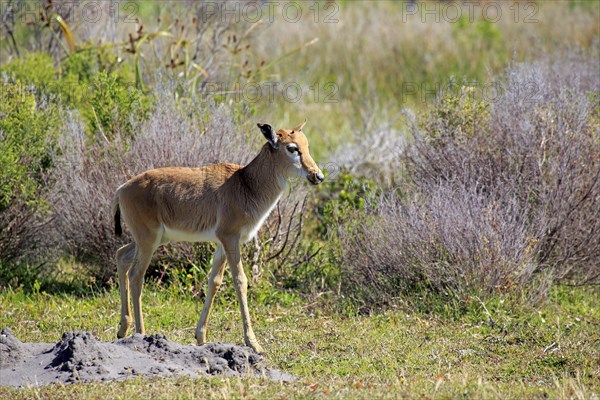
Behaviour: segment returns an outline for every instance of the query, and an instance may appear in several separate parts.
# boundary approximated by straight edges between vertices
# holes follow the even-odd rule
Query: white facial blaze
[[[287,169],[286,174],[288,178],[305,177],[309,174],[304,169],[301,161],[301,157],[297,145],[293,144],[288,144],[286,147],[286,153],[292,162],[289,168]]]

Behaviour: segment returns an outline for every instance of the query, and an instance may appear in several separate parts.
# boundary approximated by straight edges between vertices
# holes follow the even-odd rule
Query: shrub
[[[90,125],[90,131],[98,135],[105,141],[113,141],[118,136],[125,139],[133,134],[133,121],[143,119],[147,110],[147,100],[138,89],[119,80],[116,74],[101,71],[93,77],[90,83],[90,90],[89,107],[85,108],[85,115]]]
[[[52,93],[56,88],[55,84],[57,79],[57,74],[54,65],[53,59],[46,53],[41,52],[37,53],[32,53],[28,54],[22,58],[18,58],[0,67],[0,72],[15,82],[20,82],[26,86],[32,86],[36,88],[36,92],[38,95]]]
[[[600,241],[597,237],[599,209],[599,165],[600,143],[598,139],[598,103],[590,99],[590,94],[599,92],[600,83],[593,73],[599,66],[596,60],[574,55],[564,60],[553,63],[546,61],[533,64],[516,66],[509,71],[503,94],[493,106],[488,121],[480,120],[469,128],[470,133],[465,135],[457,125],[438,126],[439,139],[432,140],[431,125],[426,126],[425,134],[417,138],[412,160],[417,184],[449,179],[464,187],[477,187],[489,197],[503,203],[503,199],[514,198],[528,211],[526,215],[531,233],[539,240],[538,265],[531,273],[547,270],[556,278],[574,278],[581,283],[598,277],[594,262],[600,248]],[[479,115],[483,114],[475,107],[472,111]]]
[[[5,76],[7,81],[19,82],[28,87],[35,87],[35,96],[52,96],[61,100],[70,107],[81,107],[83,102],[89,94],[89,82],[95,70],[89,53],[72,53],[56,66],[52,58],[47,53],[41,52],[27,54],[21,58],[17,58],[1,66],[0,73]]]
[[[535,238],[528,234],[524,216],[524,211],[514,199],[501,205],[473,188],[460,187],[453,182],[443,182],[422,188],[420,193],[402,201],[394,192],[378,198],[369,214],[364,217],[360,225],[355,224],[339,231],[344,252],[343,292],[369,309],[382,305],[397,305],[405,295],[426,297],[429,293],[451,301],[459,301],[470,295],[485,296],[510,289],[515,284],[522,283],[523,273],[529,270],[534,262],[533,249],[536,244]],[[412,299],[413,304],[420,303]]]
[[[95,58],[97,56],[93,48],[90,51],[74,53],[69,54],[61,63],[61,77],[68,82],[90,82],[99,69],[98,62]]]
[[[594,73],[599,67],[597,60],[577,55],[559,61],[517,65],[508,70],[503,94],[492,104],[484,104],[463,91],[455,97],[445,96],[415,130],[415,140],[407,154],[406,164],[412,178],[405,187],[404,196],[392,191],[373,202],[369,212],[347,230],[340,230],[344,259],[344,293],[372,306],[394,303],[403,295],[428,294],[459,300],[473,294],[484,296],[517,288],[526,288],[530,299],[541,298],[550,283],[567,281],[578,284],[599,281],[597,262],[600,256],[600,149],[598,116],[599,104],[593,97],[600,85]],[[345,219],[346,224],[360,217],[356,211]]]
[[[92,49],[88,52],[71,54],[55,67],[52,57],[45,53],[31,53],[22,58],[16,59],[2,66],[0,70],[11,83],[19,82],[28,87],[33,87],[37,98],[51,96],[55,104],[59,102],[66,107],[77,109],[85,120],[91,137],[99,137],[106,141],[113,141],[117,134],[128,137],[132,132],[132,120],[144,118],[149,106],[149,99],[132,84],[128,84],[126,78],[119,73],[100,70],[94,58],[95,51]]]
[[[0,120],[0,260],[7,262],[23,256],[40,245],[39,237],[35,235],[43,221],[43,213],[49,208],[43,197],[44,189],[44,176],[52,166],[52,160],[59,123],[58,109],[44,100],[36,101],[35,95],[18,82],[14,83],[1,83]]]
[[[348,216],[361,214],[378,195],[381,188],[371,179],[356,176],[347,169],[343,168],[333,174],[327,176],[326,180],[318,190],[314,213],[317,221],[313,220],[312,233],[309,246],[311,259],[289,272],[286,281],[286,286],[310,294],[326,291],[332,288],[338,289],[342,270],[343,253],[338,238],[347,230]]]

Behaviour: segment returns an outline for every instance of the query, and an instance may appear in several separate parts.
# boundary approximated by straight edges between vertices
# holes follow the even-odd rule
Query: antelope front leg
[[[263,350],[257,341],[251,325],[249,311],[247,301],[247,278],[244,272],[241,260],[239,240],[225,247],[225,251],[227,252],[227,261],[231,268],[236,292],[242,316],[244,331],[244,337],[246,345],[250,347],[257,353],[263,353]]]
[[[196,330],[196,338],[199,345],[204,345],[206,342],[206,335],[208,320],[215,295],[222,283],[226,258],[223,247],[220,243],[213,255],[213,260],[210,275],[208,281],[208,289],[203,310],[200,317]]]
[[[144,276],[152,257],[153,249],[145,249],[140,246],[136,255],[136,259],[129,272],[130,286],[131,293],[135,318],[136,333],[145,334],[144,324],[142,310],[142,304],[141,297],[142,293]]]

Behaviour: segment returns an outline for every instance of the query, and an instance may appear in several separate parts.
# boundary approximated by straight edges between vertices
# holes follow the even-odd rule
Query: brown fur
[[[132,323],[131,312],[129,306],[129,289],[131,285],[135,316],[136,332],[144,333],[141,299],[143,277],[153,253],[160,244],[172,241],[212,241],[217,243],[210,274],[206,302],[196,332],[198,344],[206,343],[206,327],[215,293],[221,283],[226,259],[231,267],[243,319],[245,342],[258,352],[262,351],[252,331],[247,304],[247,281],[240,259],[240,245],[252,237],[286,188],[287,180],[293,173],[303,172],[313,184],[322,182],[322,173],[310,155],[307,140],[302,131],[303,124],[291,130],[280,130],[276,133],[277,145],[266,143],[258,154],[247,166],[225,163],[221,163],[198,168],[162,168],[147,171],[134,177],[117,189],[113,206],[116,234],[121,229],[119,214],[127,225],[133,238],[133,242],[117,250],[117,261],[121,299],[121,324],[117,337],[124,337]],[[299,152],[301,170],[297,169],[286,145],[295,145]]]

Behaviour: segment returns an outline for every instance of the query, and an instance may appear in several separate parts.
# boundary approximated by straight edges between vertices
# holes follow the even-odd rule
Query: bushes
[[[483,104],[464,91],[456,97],[446,96],[415,130],[415,139],[405,161],[413,179],[403,187],[412,191],[408,198],[391,191],[373,203],[369,214],[348,231],[340,230],[344,256],[345,279],[343,283],[346,293],[370,305],[394,303],[398,296],[419,292],[448,296],[458,300],[469,294],[488,295],[516,288],[527,288],[530,296],[542,296],[548,284],[559,280],[580,284],[599,280],[597,261],[600,257],[600,149],[598,117],[599,105],[589,94],[598,92],[600,83],[592,76],[599,66],[596,60],[574,56],[561,61],[516,66],[508,71],[504,91],[494,104]],[[537,89],[525,98],[523,88]],[[360,217],[355,212],[348,220]]]
[[[47,53],[35,52],[13,60],[0,66],[0,73],[12,82],[20,82],[26,86],[35,87],[35,96],[52,96],[57,100],[61,100],[66,105],[72,107],[81,107],[86,104],[85,100],[90,93],[89,83],[95,71],[90,53],[74,53],[65,58],[61,63],[56,65],[52,58]]]
[[[1,73],[16,82],[20,82],[27,86],[30,85],[36,88],[36,93],[41,94],[47,94],[54,91],[59,87],[56,85],[57,75],[52,58],[47,53],[31,53],[24,57],[16,59],[9,63],[2,65],[0,69]]]
[[[246,247],[246,259],[255,279],[268,269],[270,284],[305,291],[319,291],[340,286],[344,294],[369,307],[393,304],[416,293],[460,302],[470,295],[487,296],[524,287],[530,296],[542,296],[552,282],[595,283],[599,277],[595,261],[600,256],[599,131],[597,63],[576,55],[560,62],[519,65],[507,71],[503,94],[493,103],[481,101],[469,90],[447,95],[414,126],[414,138],[409,145],[391,125],[367,123],[358,138],[339,149],[337,161],[354,168],[341,172],[320,189],[318,220],[308,224],[309,241],[300,243],[306,204],[301,205],[303,192],[282,205],[268,222],[259,241]],[[3,199],[20,199],[1,220],[10,236],[2,241],[3,260],[9,259],[7,245],[21,250],[43,237],[57,239],[54,244],[88,265],[95,276],[105,282],[114,277],[114,252],[123,243],[114,236],[108,207],[117,187],[132,176],[147,169],[170,165],[195,166],[222,161],[246,163],[254,152],[259,135],[252,131],[247,138],[237,122],[248,115],[233,113],[227,106],[176,98],[176,85],[155,86],[153,102],[145,100],[140,92],[130,92],[114,74],[92,74],[91,105],[103,113],[95,130],[111,134],[92,141],[78,112],[72,110],[63,119],[63,133],[54,147],[53,136],[59,126],[57,111],[14,82],[3,86],[17,92],[2,107],[3,123],[15,137],[29,142],[7,141],[3,132],[2,174]],[[209,246],[179,247],[168,247],[159,254],[158,266],[177,264],[177,276],[184,280],[191,269],[204,270],[209,262]],[[43,222],[46,208],[54,217],[43,232],[36,228]],[[13,234],[15,227],[23,227],[38,235]],[[134,115],[140,104],[152,112]],[[199,280],[188,288],[197,293]]]
[[[501,206],[474,188],[457,187],[454,183],[445,182],[421,188],[421,193],[403,200],[392,193],[380,198],[361,225],[354,225],[349,229],[340,231],[344,255],[343,292],[370,309],[378,306],[398,304],[399,298],[418,296],[440,296],[446,300],[459,301],[470,295],[484,296],[503,291],[516,284],[529,282],[521,275],[530,269],[534,261],[531,248],[535,245],[535,238],[528,235],[523,211],[515,201],[505,203]]]
[[[37,101],[34,95],[18,81],[14,83],[1,82],[0,121],[0,260],[6,262],[18,258],[39,246],[42,240],[35,235],[45,217],[44,212],[50,207],[43,199],[45,175],[52,166],[52,157],[55,150],[55,140],[59,123],[58,108],[44,100]]]
[[[122,83],[115,74],[101,71],[91,79],[89,105],[85,110],[86,118],[89,122],[91,132],[96,133],[106,141],[112,142],[117,135],[126,138],[133,134],[133,120],[143,120],[148,107],[147,100],[140,91],[132,85]]]
[[[150,106],[149,98],[128,81],[126,68],[121,68],[118,73],[99,69],[98,62],[95,58],[97,52],[92,49],[91,51],[71,54],[55,67],[52,57],[45,53],[32,53],[4,65],[0,70],[10,82],[20,82],[27,86],[35,87],[36,96],[53,96],[55,103],[60,101],[65,107],[77,109],[85,120],[89,136],[94,138],[99,137],[106,141],[113,141],[116,135],[128,136],[132,135],[132,120],[143,120]]]
[[[2,100],[0,108],[0,259],[9,269],[11,261],[28,254],[30,263],[39,256],[48,264],[54,261],[48,251],[50,247],[55,250],[61,247],[60,235],[56,235],[51,220],[65,212],[52,204],[52,200],[61,191],[54,188],[56,184],[61,185],[66,182],[56,182],[57,176],[56,171],[62,171],[67,174],[74,174],[80,160],[71,150],[79,145],[85,147],[97,137],[103,137],[104,146],[115,149],[113,143],[116,135],[130,136],[133,123],[144,118],[149,102],[137,89],[131,88],[117,75],[104,72],[96,73],[96,67],[90,55],[73,54],[56,67],[50,56],[44,53],[32,53],[2,66]],[[70,123],[66,130],[86,127],[77,138],[77,143],[66,143],[67,138],[59,136],[59,131]],[[77,112],[66,112],[68,106],[76,106],[87,119],[85,125],[72,121]],[[95,156],[102,159],[105,150],[93,149],[86,153],[86,157]],[[93,169],[94,164],[88,164],[88,168]]]
[[[592,74],[599,66],[597,61],[577,56],[555,63],[543,62],[515,67],[509,71],[504,93],[493,106],[487,122],[479,121],[470,128],[472,137],[461,133],[459,128],[451,126],[438,127],[439,140],[431,140],[431,128],[417,140],[412,160],[415,182],[455,181],[455,185],[470,188],[478,187],[480,191],[501,204],[513,198],[527,211],[526,216],[532,234],[539,240],[538,266],[534,272],[548,270],[557,278],[574,278],[580,282],[597,277],[593,260],[600,250],[600,241],[594,233],[598,230],[599,203],[600,143],[598,139],[598,103],[590,100],[590,93],[597,93],[600,83]]]

